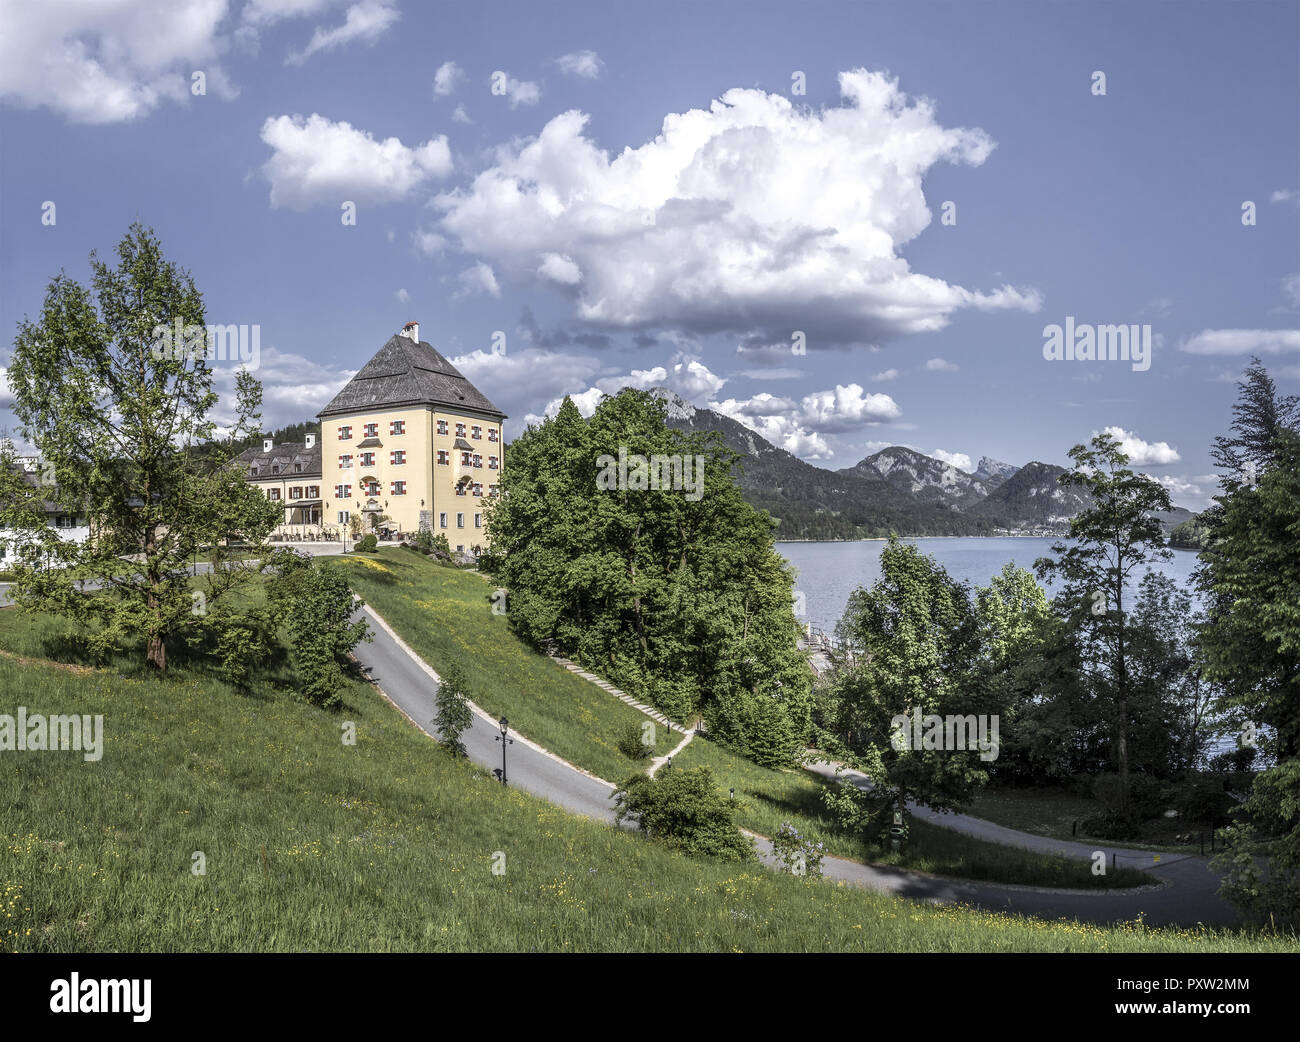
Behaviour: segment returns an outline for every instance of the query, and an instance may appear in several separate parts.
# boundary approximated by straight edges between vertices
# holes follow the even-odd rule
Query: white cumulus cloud
[[[301,421],[326,404],[355,375],[356,371],[324,365],[300,355],[281,351],[272,345],[263,344],[260,351],[259,367],[252,373],[263,385],[262,424],[266,430]],[[213,364],[213,385],[220,399],[213,413],[214,421],[227,426],[234,421],[236,366]]]
[[[218,59],[229,44],[219,30],[227,14],[225,0],[139,0],[133,3],[54,2],[28,3],[7,0],[0,9],[0,98],[27,108],[45,107],[75,123],[106,124],[142,118],[165,102],[189,102],[193,71],[204,72],[207,92],[228,98],[237,94]]]
[[[436,70],[434,80],[434,92],[436,96],[447,96],[454,92],[457,85],[464,77],[463,70],[453,61],[446,61]]]
[[[542,263],[539,267],[538,272],[543,278],[563,285],[573,286],[578,284],[581,280],[582,276],[581,270],[569,257],[553,253],[545,255]]]
[[[900,251],[932,222],[921,183],[936,162],[980,165],[995,147],[983,130],[942,127],[928,101],[910,99],[885,75],[859,69],[839,75],[845,105],[818,110],[794,105],[783,96],[752,89],[730,89],[707,109],[668,115],[657,138],[611,157],[586,135],[587,115],[573,110],[550,119],[537,137],[506,146],[470,186],[438,196],[444,228],[468,250],[520,279],[536,279],[548,253],[569,257],[585,275],[577,292],[566,286],[580,320],[609,328],[674,327],[696,333],[734,332],[768,343],[790,343],[791,326],[805,332],[810,347],[868,343],[892,336],[942,329],[960,308],[1038,310],[1040,293],[1007,285],[982,293],[912,271]]]
[[[361,0],[348,8],[343,24],[329,29],[317,27],[303,52],[290,52],[286,59],[286,64],[299,65],[316,53],[333,49],[358,40],[373,44],[400,18],[400,12],[387,0]]]
[[[453,168],[446,136],[434,137],[422,145],[407,148],[396,136],[377,141],[371,134],[342,121],[336,122],[315,113],[305,119],[301,115],[269,117],[262,126],[260,139],[274,151],[262,168],[271,185],[271,206],[302,209],[321,203],[339,206],[343,200],[374,204],[401,200],[426,179],[446,177]]]
[[[828,459],[835,454],[827,436],[848,433],[896,419],[901,415],[901,410],[889,395],[865,394],[862,386],[851,384],[806,395],[798,402],[764,392],[745,400],[730,399],[720,402],[710,402],[709,407],[746,425],[774,444],[803,459]]]
[[[928,454],[933,458],[957,468],[963,471],[970,472],[974,470],[974,465],[969,455],[962,453],[951,453],[939,448]]]
[[[942,358],[931,358],[926,363],[926,368],[928,371],[947,372],[955,372],[959,371],[959,366],[954,363],[949,362]]]
[[[500,288],[491,266],[481,262],[477,263],[462,271],[458,277],[459,288],[453,296],[458,299],[470,295],[478,293],[486,293],[494,297],[500,297]]]
[[[1175,506],[1181,506],[1197,512],[1211,505],[1212,497],[1220,493],[1220,476],[1212,475],[1149,475],[1167,489]]]
[[[1300,350],[1300,330],[1224,329],[1220,330],[1204,330],[1186,339],[1181,348],[1184,352],[1200,355],[1274,354],[1286,351]]]
[[[578,387],[589,388],[581,394],[583,403],[598,401],[601,391],[589,385],[601,369],[601,364],[590,356],[534,347],[517,348],[508,341],[507,350],[501,353],[480,349],[451,358],[451,362],[474,384],[484,390],[492,401],[512,418],[506,425],[511,438],[531,423],[539,423],[543,415],[554,415],[565,394]],[[547,402],[540,414],[533,412],[541,402]]]
[[[1120,442],[1121,449],[1129,458],[1129,464],[1135,466],[1167,464],[1177,462],[1181,459],[1178,451],[1165,442],[1148,442],[1118,426],[1108,426],[1102,431]]]
[[[494,72],[492,80],[493,93],[506,97],[509,101],[511,109],[515,109],[520,105],[534,105],[539,102],[541,95],[540,86],[535,82],[518,80],[504,72]]]
[[[604,62],[593,50],[583,50],[565,55],[555,61],[564,74],[589,79],[594,79],[599,77],[604,67]]]

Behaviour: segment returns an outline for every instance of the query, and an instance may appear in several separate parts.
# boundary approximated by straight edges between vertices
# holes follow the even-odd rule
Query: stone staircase
[[[577,664],[565,658],[553,654],[549,656],[556,662],[571,672],[595,684],[599,687],[660,723],[679,732],[685,732],[684,726],[675,724],[659,711],[636,700],[607,681],[585,670]]]

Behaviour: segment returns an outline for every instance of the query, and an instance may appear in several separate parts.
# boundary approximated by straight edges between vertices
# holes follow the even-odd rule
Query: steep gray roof
[[[24,482],[33,488],[41,487],[40,475],[33,471],[28,471],[20,465],[10,465],[11,473],[19,474]],[[53,514],[66,512],[58,503],[42,498],[42,508],[45,513]]]
[[[273,447],[271,453],[264,452],[260,446],[249,447],[236,457],[251,472],[252,467],[257,466],[258,474],[249,476],[255,479],[320,477],[322,473],[322,447],[319,441],[309,450],[303,442],[282,443]],[[292,469],[295,463],[301,464],[301,470],[296,472]],[[279,472],[273,474],[273,468],[278,464]]]
[[[426,342],[416,343],[407,337],[394,334],[336,396],[317,415],[321,417],[351,411],[426,405],[442,406],[452,410],[467,409],[504,419],[505,415],[436,350]]]

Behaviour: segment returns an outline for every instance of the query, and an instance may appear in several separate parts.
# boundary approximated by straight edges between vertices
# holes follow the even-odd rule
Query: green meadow
[[[251,693],[238,693],[177,650],[165,679],[146,671],[138,648],[94,664],[69,623],[0,608],[0,712],[103,715],[104,753],[95,763],[74,752],[0,752],[0,952],[185,951],[1300,951],[1296,939],[1271,934],[1051,923],[963,908],[921,905],[835,883],[686,858],[638,835],[576,817],[518,790],[502,788],[486,770],[455,758],[412,725],[360,677],[350,678],[340,711],[324,711],[297,696],[288,669],[262,677]],[[446,568],[448,586],[472,590],[482,579]],[[712,762],[725,782],[727,764]],[[356,744],[343,740],[354,725]]]

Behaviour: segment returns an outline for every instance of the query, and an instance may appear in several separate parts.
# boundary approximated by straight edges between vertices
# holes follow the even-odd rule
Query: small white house
[[[47,524],[60,538],[80,543],[90,536],[86,518],[65,512],[58,504],[43,499],[43,505]],[[17,550],[22,541],[29,538],[28,534],[0,528],[0,569],[10,568],[18,559]],[[15,468],[21,467],[23,478],[33,487],[40,486],[40,461],[34,457],[19,457],[15,464]]]

